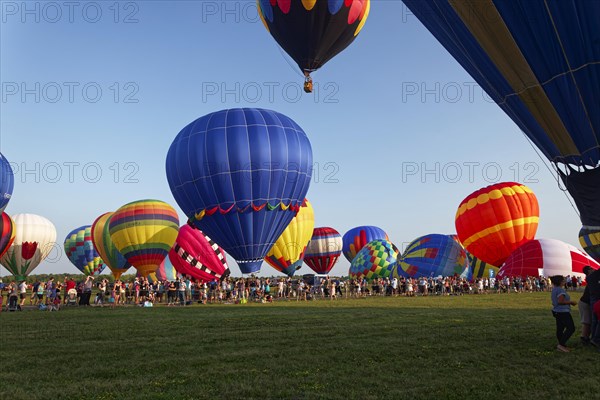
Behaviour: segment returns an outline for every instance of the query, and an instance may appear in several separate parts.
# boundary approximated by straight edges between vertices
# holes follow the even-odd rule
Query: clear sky
[[[172,140],[185,125],[202,115],[225,108],[256,107],[273,109],[292,117],[306,132],[313,146],[315,174],[308,195],[315,209],[316,226],[332,226],[342,233],[357,225],[378,225],[402,248],[423,233],[454,233],[454,215],[461,200],[473,191],[496,182],[514,180],[527,184],[538,196],[541,212],[537,237],[560,239],[578,247],[579,218],[555,177],[514,123],[495,105],[400,1],[374,1],[365,27],[352,45],[313,75],[316,89],[312,95],[300,94],[302,79],[292,60],[281,51],[259,20],[254,0],[244,1],[172,1],[20,2],[1,1],[0,80],[2,85],[0,119],[0,150],[15,167],[15,188],[7,213],[38,213],[56,224],[60,245],[68,232],[128,202],[146,198],[161,199],[176,207],[165,175],[165,157]],[[50,262],[43,262],[33,273],[77,272],[64,255]],[[346,275],[349,265],[344,258],[331,273]],[[264,263],[261,273],[268,275],[277,272]],[[229,262],[234,275],[240,275],[236,264]],[[185,214],[177,207],[182,222]],[[299,272],[308,273],[306,265]]]

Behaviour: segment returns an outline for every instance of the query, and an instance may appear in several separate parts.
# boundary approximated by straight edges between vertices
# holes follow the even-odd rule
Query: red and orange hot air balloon
[[[495,265],[502,265],[511,253],[517,248],[528,241],[534,239],[537,230],[539,218],[539,206],[536,197],[530,188],[524,185],[513,182],[503,182],[483,188],[473,193],[462,201],[456,214],[455,223],[459,239],[468,252],[483,261]]]

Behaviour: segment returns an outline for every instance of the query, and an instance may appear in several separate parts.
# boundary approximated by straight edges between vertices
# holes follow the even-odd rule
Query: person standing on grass
[[[26,281],[22,281],[19,285],[19,286],[20,306],[23,307],[25,302],[27,291],[27,285]]]
[[[552,307],[553,305],[552,311],[553,315],[556,320],[556,334],[558,341],[557,350],[564,352],[570,352],[570,349],[566,345],[568,340],[575,331],[574,323],[571,314],[571,306],[577,305],[577,302],[570,300],[570,297],[564,288],[565,278],[561,275],[555,275],[550,278],[553,285],[554,286],[551,293]]]
[[[592,311],[595,310],[596,303],[600,302],[600,269],[597,269],[589,274],[587,277],[587,285],[589,289],[590,300],[589,304]],[[590,343],[599,348],[600,348],[600,326],[599,319],[596,313],[592,313],[591,332]]]
[[[586,286],[582,295],[579,301],[578,306],[582,328],[580,339],[584,345],[590,344],[591,328],[592,310],[591,312],[590,301],[589,286]],[[586,277],[594,270],[589,266],[584,266],[583,271]]]

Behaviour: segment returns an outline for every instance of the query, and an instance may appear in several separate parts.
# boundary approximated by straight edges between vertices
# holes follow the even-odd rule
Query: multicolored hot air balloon
[[[192,222],[236,259],[243,274],[258,272],[264,258],[275,242],[295,216],[306,196],[312,175],[312,149],[307,136],[293,120],[277,112],[260,109],[230,109],[213,113],[200,118],[188,125],[177,135],[168,152],[166,163],[167,177],[172,193],[178,204]]]
[[[265,261],[276,270],[289,276],[293,276],[296,270],[302,266],[306,248],[311,238],[314,227],[314,211],[312,206],[309,201],[305,199],[298,213],[292,220],[266,256]]]
[[[111,211],[98,217],[91,226],[91,236],[94,247],[102,259],[105,265],[108,266],[115,278],[120,280],[120,276],[128,270],[131,266],[124,257],[117,249],[111,239],[109,229],[109,224],[110,218],[113,214]]]
[[[389,239],[386,233],[380,228],[373,226],[360,226],[351,229],[344,234],[343,239],[343,252],[348,261],[352,262],[354,258],[363,247],[368,243],[374,240],[387,240]]]
[[[227,265],[226,254],[213,240],[198,229],[189,225],[184,225],[180,229],[175,243],[169,253],[169,258],[174,267],[180,274],[189,276],[199,281],[208,282],[221,279],[223,277],[229,275],[229,269]]]
[[[0,259],[0,263],[9,271],[12,273],[17,281],[24,280],[50,253],[56,244],[56,230],[54,225],[47,219],[38,215],[32,214],[17,214],[12,217],[13,222],[14,221],[16,233],[13,243],[6,252]]]
[[[391,276],[393,268],[395,267],[399,252],[395,245],[387,240],[374,240],[365,245],[358,253],[352,262],[349,271],[350,278],[360,279],[364,278],[368,280],[379,278],[386,278]]]
[[[2,212],[0,216],[0,258],[7,251],[12,244],[14,240],[15,236],[15,225],[13,221],[8,214]]]
[[[579,241],[586,253],[596,261],[600,262],[600,229],[596,229],[591,227],[582,227],[579,233]]]
[[[318,69],[352,43],[363,27],[367,19],[370,9],[370,0],[258,0],[258,6],[259,14],[267,30],[277,42],[297,64],[306,77],[305,91],[310,92],[312,88],[310,81],[310,73]]]
[[[174,281],[178,279],[182,276],[174,267],[169,258],[170,257],[165,257],[165,258],[156,271],[149,274],[148,277],[149,281],[153,283],[160,281],[170,281],[168,282]]]
[[[94,247],[92,240],[91,226],[82,226],[71,231],[66,237],[64,243],[64,249],[68,258],[75,267],[86,275],[95,276],[100,275],[104,269],[105,265],[102,259]]]
[[[491,278],[496,277],[498,272],[500,268],[487,263],[479,259],[471,254],[465,249],[467,257],[469,264],[469,275],[471,279],[484,278]],[[464,250],[464,247],[456,234],[452,234],[447,236],[449,236],[457,242]]]
[[[338,260],[342,252],[342,238],[338,231],[332,228],[326,227],[318,227],[313,230],[312,237],[305,251],[304,261],[316,274],[328,274]]]
[[[506,276],[519,277],[533,276],[537,277],[541,276],[548,277],[555,275],[569,275],[584,278],[583,268],[588,265],[595,269],[600,268],[600,264],[573,246],[558,240],[552,239],[539,239],[527,242],[514,251],[506,261],[498,273],[498,278],[503,278]]]
[[[600,58],[600,24],[597,19],[600,14],[600,1],[529,0],[525,1],[503,0],[469,1],[441,0],[403,0],[410,10],[555,166],[577,206],[584,227],[600,226]]]
[[[0,212],[3,212],[11,198],[14,186],[14,178],[13,171],[7,159],[0,152]]]
[[[177,212],[167,203],[157,200],[140,200],[125,205],[120,208],[110,217],[109,230],[112,241],[117,249],[131,265],[135,267],[142,276],[146,277],[157,270],[168,254],[176,239],[178,233],[179,223]]]
[[[421,278],[419,277],[460,276],[469,279],[469,265],[466,252],[462,246],[449,235],[437,234],[430,234],[418,238],[409,244],[400,259],[394,272],[395,276],[400,277]]]
[[[513,182],[503,182],[486,187],[471,194],[462,201],[456,214],[455,225],[460,242],[466,249],[470,253],[481,260],[492,265],[501,265],[514,250],[526,242],[533,239],[537,230],[539,218],[539,208],[537,199],[532,191],[527,186]]]

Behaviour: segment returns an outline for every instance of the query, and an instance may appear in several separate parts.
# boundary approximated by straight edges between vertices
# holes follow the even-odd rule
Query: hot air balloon
[[[49,254],[56,244],[56,230],[53,224],[45,218],[34,214],[16,214],[11,218],[14,221],[16,233],[13,243],[6,252],[0,259],[0,263],[9,271],[13,274],[16,280],[24,280]]]
[[[471,194],[462,201],[456,214],[455,224],[459,240],[469,253],[483,261],[492,265],[501,265],[514,250],[526,242],[533,239],[537,230],[539,218],[539,208],[537,199],[532,191],[527,186],[513,182],[503,182],[486,187]]]
[[[13,171],[9,163],[5,157],[0,152],[0,212],[4,211],[12,195],[14,184],[14,178]]]
[[[413,278],[446,276],[460,276],[469,279],[469,265],[466,253],[462,246],[458,243],[449,235],[437,234],[429,234],[416,239],[408,245],[402,256],[397,264],[394,275],[398,277],[408,277]]]
[[[306,77],[305,86],[305,91],[310,92],[312,88],[310,73],[318,69],[352,43],[363,27],[367,19],[370,9],[370,0],[258,0],[258,6],[259,14],[267,30],[277,42],[297,64]]]
[[[311,238],[314,227],[314,211],[312,206],[308,200],[305,200],[298,213],[292,220],[271,249],[265,258],[266,262],[278,271],[292,277],[297,269],[300,268],[303,262],[306,248]]]
[[[579,241],[581,245],[587,254],[595,260],[600,262],[600,229],[595,228],[591,227],[583,227],[579,233]]]
[[[380,228],[373,226],[360,226],[351,229],[344,234],[343,239],[343,252],[347,260],[351,262],[361,249],[368,243],[374,240],[388,240],[387,234]]]
[[[342,252],[342,238],[338,231],[332,228],[326,227],[318,227],[313,230],[312,237],[305,251],[304,261],[316,274],[328,274],[338,260]]]
[[[86,275],[96,276],[101,274],[105,267],[103,261],[94,247],[92,241],[91,226],[82,226],[71,231],[66,237],[64,243],[64,250],[68,258],[75,267]]]
[[[471,254],[465,250],[469,264],[469,275],[471,279],[482,278],[491,278],[496,277],[498,272],[500,268],[487,263],[479,259]],[[449,236],[453,239],[464,248],[457,235],[453,234]]]
[[[156,271],[149,274],[147,279],[152,283],[160,281],[174,281],[180,278],[181,274],[175,269],[169,258],[170,257],[165,257],[165,258]]]
[[[588,265],[595,269],[600,268],[600,264],[573,246],[558,240],[552,239],[539,239],[530,241],[521,246],[512,253],[498,273],[498,277],[502,278],[506,276],[520,277],[533,276],[537,277],[541,276],[548,277],[555,275],[569,275],[584,278],[583,268]]]
[[[7,251],[13,242],[15,237],[15,225],[13,221],[8,214],[2,212],[0,216],[0,258]]]
[[[190,225],[185,225],[180,228],[175,244],[169,253],[169,258],[174,267],[180,274],[189,276],[200,281],[207,282],[220,279],[229,274],[225,252],[209,237],[201,231]]]
[[[417,17],[553,164],[577,206],[584,228],[600,226],[600,67],[600,24],[597,19],[600,14],[600,1],[529,0],[525,1],[501,0],[476,1],[432,0],[405,0],[404,2]]]
[[[293,120],[277,112],[259,109],[232,109],[217,112],[201,117],[184,128],[176,137],[169,150],[166,162],[167,178],[174,197],[181,208],[192,222],[236,259],[243,273],[253,273],[259,270],[265,256],[299,210],[308,190],[312,172],[312,149],[307,136]]]
[[[142,276],[146,277],[158,269],[174,243],[178,233],[179,221],[176,211],[167,203],[157,200],[141,200],[126,204],[120,208],[110,217],[109,230],[112,241],[117,249],[131,265],[135,267]]]
[[[91,236],[94,247],[102,259],[105,265],[109,267],[116,280],[120,279],[121,275],[127,271],[131,266],[120,252],[116,248],[111,239],[109,229],[109,224],[110,218],[113,214],[111,211],[98,217],[91,226]]]
[[[368,243],[360,250],[352,262],[349,271],[350,278],[360,279],[365,278],[369,281],[373,279],[390,277],[399,255],[399,251],[394,244],[387,240],[375,240]]]

